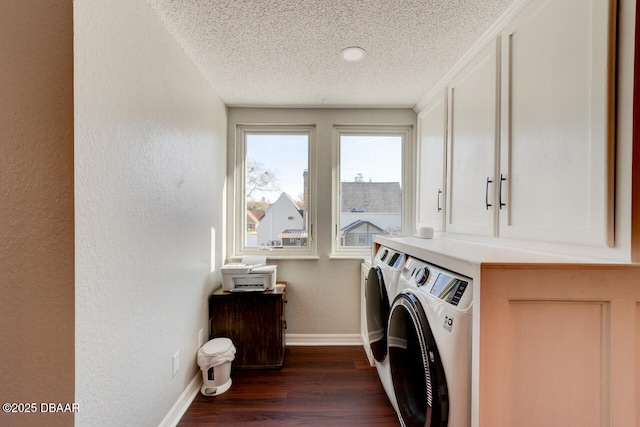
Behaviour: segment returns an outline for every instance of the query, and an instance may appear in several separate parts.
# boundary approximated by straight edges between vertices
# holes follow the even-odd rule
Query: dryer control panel
[[[432,296],[464,310],[471,305],[472,299],[472,280],[464,276],[449,271],[409,256],[406,262],[403,270],[400,276],[399,290],[408,286],[418,288]]]

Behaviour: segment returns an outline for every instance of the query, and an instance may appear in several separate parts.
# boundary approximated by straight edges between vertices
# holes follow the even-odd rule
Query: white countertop
[[[622,263],[615,260],[551,253],[507,247],[489,244],[458,240],[447,235],[437,235],[430,239],[424,239],[413,236],[387,236],[377,235],[373,240],[379,244],[467,276],[474,278],[479,271],[481,265],[490,264],[597,264],[605,265]]]

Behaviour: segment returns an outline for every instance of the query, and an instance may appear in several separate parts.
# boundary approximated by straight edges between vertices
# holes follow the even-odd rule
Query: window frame
[[[233,183],[233,193],[230,197],[233,208],[231,220],[233,234],[232,239],[233,243],[231,258],[239,258],[245,255],[261,255],[271,259],[304,258],[317,258],[317,249],[316,226],[317,220],[316,209],[316,129],[315,125],[297,124],[293,125],[281,124],[236,124],[235,152]],[[281,135],[285,134],[296,135],[306,135],[308,139],[308,165],[307,224],[307,247],[278,248],[255,246],[246,246],[247,217],[246,210],[246,137],[249,134]]]
[[[340,212],[341,208],[340,181],[340,173],[341,161],[340,157],[341,147],[341,136],[400,136],[402,140],[402,152],[401,156],[402,168],[401,184],[402,188],[401,235],[409,234],[413,228],[413,205],[414,185],[412,177],[415,169],[413,151],[414,125],[370,125],[333,125],[333,158],[332,189],[331,258],[370,258],[372,250],[370,246],[342,246],[340,238]]]

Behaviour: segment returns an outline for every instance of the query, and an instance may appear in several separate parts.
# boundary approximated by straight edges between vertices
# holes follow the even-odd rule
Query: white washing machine
[[[372,265],[368,273],[365,288],[365,294],[367,333],[370,347],[378,374],[385,391],[393,407],[397,410],[394,393],[392,385],[390,368],[388,355],[387,336],[390,308],[397,291],[397,283],[407,257],[400,252],[381,246],[377,251],[372,260]]]
[[[388,329],[388,362],[395,396],[396,410],[402,425],[426,427],[470,427],[471,384],[472,279],[440,268],[409,256],[399,279],[398,291],[391,308]]]

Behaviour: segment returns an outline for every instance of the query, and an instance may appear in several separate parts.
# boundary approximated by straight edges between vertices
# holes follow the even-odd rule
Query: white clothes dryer
[[[392,305],[388,328],[388,352],[389,366],[395,397],[397,414],[403,426],[450,427],[470,427],[471,383],[472,279],[440,268],[409,256],[398,281],[398,293]]]
[[[390,369],[388,357],[387,335],[390,307],[396,293],[398,279],[406,260],[406,254],[381,246],[373,258],[371,267],[368,273],[365,288],[366,319],[368,336],[370,349],[373,356],[378,375],[385,391],[392,405],[396,411],[395,397],[392,386]]]

